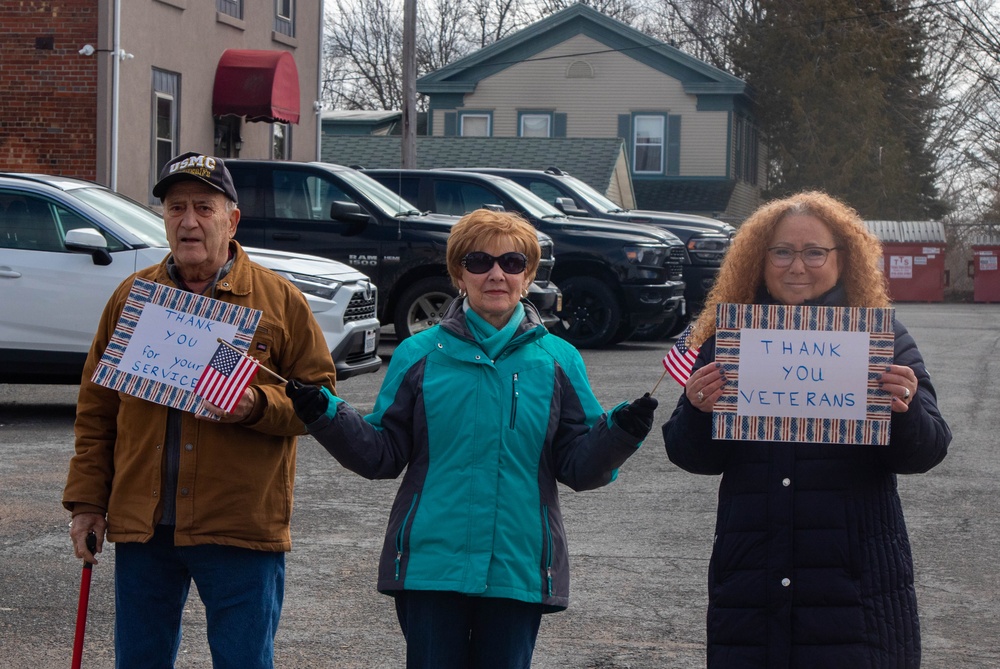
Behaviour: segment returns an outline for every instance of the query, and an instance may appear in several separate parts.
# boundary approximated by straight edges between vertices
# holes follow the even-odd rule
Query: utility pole
[[[416,167],[416,92],[415,88],[416,68],[415,40],[416,24],[416,0],[404,0],[403,19],[403,70],[402,77],[403,91],[401,160],[403,169],[412,169]]]

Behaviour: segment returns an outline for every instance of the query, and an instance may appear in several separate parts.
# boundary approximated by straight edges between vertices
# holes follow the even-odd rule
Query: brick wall
[[[96,175],[97,56],[81,56],[78,51],[85,43],[98,47],[98,0],[4,0],[0,20],[0,116],[0,170],[41,172],[94,180]]]

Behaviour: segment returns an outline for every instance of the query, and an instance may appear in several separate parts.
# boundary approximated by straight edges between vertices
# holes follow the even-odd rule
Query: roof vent
[[[585,61],[581,60],[577,60],[570,64],[566,72],[566,78],[594,78],[594,71],[592,65]]]

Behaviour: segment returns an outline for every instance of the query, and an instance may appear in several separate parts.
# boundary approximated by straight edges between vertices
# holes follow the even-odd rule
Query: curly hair
[[[846,292],[847,306],[887,307],[890,303],[885,277],[880,267],[882,247],[877,237],[870,232],[857,212],[846,204],[822,192],[808,191],[766,203],[759,208],[740,226],[702,311],[693,325],[689,340],[690,345],[699,346],[716,332],[716,305],[724,303],[752,304],[763,282],[767,251],[776,227],[787,215],[811,215],[823,222],[833,235],[843,266],[838,280]]]
[[[458,289],[463,270],[462,258],[469,253],[502,241],[511,241],[516,249],[527,257],[526,275],[527,283],[534,281],[541,255],[541,250],[535,228],[518,214],[507,212],[498,212],[486,209],[479,209],[463,216],[453,228],[448,239],[446,256],[449,275],[454,286]]]

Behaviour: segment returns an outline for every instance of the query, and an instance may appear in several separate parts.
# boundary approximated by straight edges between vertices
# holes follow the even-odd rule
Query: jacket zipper
[[[545,534],[545,567],[547,583],[547,592],[549,597],[553,596],[552,577],[551,569],[552,563],[552,543],[551,532],[549,522],[548,505],[543,505],[542,509]]]
[[[519,394],[518,389],[518,374],[514,373],[512,381],[512,392],[510,424],[510,428],[514,430],[517,410],[517,403]]]
[[[397,550],[395,562],[395,580],[399,580],[401,561],[404,545],[404,539],[405,531],[418,499],[419,494],[414,494],[411,504],[397,533],[396,540],[396,546]]]

